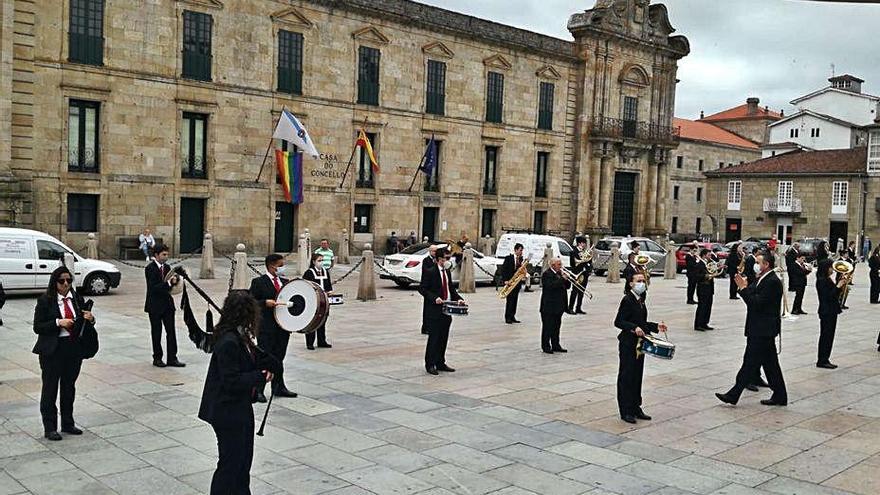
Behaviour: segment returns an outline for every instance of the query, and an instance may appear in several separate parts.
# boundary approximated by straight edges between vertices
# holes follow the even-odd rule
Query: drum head
[[[284,330],[290,332],[306,333],[316,330],[327,318],[327,299],[320,287],[313,283],[302,279],[295,279],[286,284],[278,294],[277,301],[289,303],[289,307],[277,306],[274,311],[274,316],[277,324]]]

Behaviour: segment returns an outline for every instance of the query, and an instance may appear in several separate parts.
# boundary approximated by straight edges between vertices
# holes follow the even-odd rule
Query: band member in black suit
[[[434,266],[437,247],[436,245],[430,245],[428,251],[428,256],[425,257],[422,262],[422,271],[421,275],[423,279],[427,271],[428,271]],[[423,308],[421,334],[428,335],[428,330],[425,324],[427,317],[426,317],[430,303],[429,301],[425,300],[423,302]]]
[[[812,270],[810,266],[806,264],[804,255],[798,252],[797,258],[791,264],[786,266],[789,277],[789,283],[788,290],[796,293],[795,294],[792,310],[792,315],[801,315],[808,314],[802,310],[803,299],[807,283],[807,276]]]
[[[637,254],[635,251],[631,251],[627,257],[627,263],[623,270],[622,278],[624,282],[624,294],[628,293],[627,292],[629,283],[632,281],[632,277],[637,273],[641,273],[641,268],[635,264],[635,258]]]
[[[6,296],[5,292],[3,288],[2,281],[0,281],[0,309],[2,309],[5,304],[6,300]],[[3,324],[2,318],[0,318],[0,326],[4,325]]]
[[[698,303],[695,314],[694,327],[695,331],[705,331],[715,329],[709,325],[714,297],[714,277],[710,276],[707,265],[710,259],[710,250],[703,248],[700,252],[700,257],[694,262],[693,267],[694,276],[697,282],[697,293]]]
[[[314,252],[311,257],[311,267],[303,274],[303,279],[313,282],[319,285],[325,293],[329,293],[333,290],[330,278],[329,271],[324,268],[323,261],[323,255]],[[305,333],[306,348],[310,350],[315,350],[315,341],[317,337],[317,346],[321,348],[331,348],[332,346],[326,341],[326,321],[315,332]]]
[[[177,346],[175,328],[175,310],[174,301],[170,292],[173,285],[180,282],[176,274],[166,283],[165,279],[171,269],[166,263],[169,253],[168,247],[164,245],[156,245],[154,249],[153,261],[149,262],[145,268],[146,288],[146,297],[144,310],[149,316],[151,331],[153,358],[153,365],[157,367],[165,367],[161,342],[162,329],[164,325],[166,335],[167,355],[167,366],[178,367],[184,367],[186,363],[180,362],[177,358]]]
[[[73,415],[73,406],[75,398],[75,384],[81,369],[83,357],[78,339],[80,326],[74,325],[78,317],[94,323],[95,319],[91,312],[83,310],[83,299],[72,290],[73,276],[66,267],[60,266],[51,273],[48,288],[37,300],[33,321],[33,330],[39,336],[32,352],[38,354],[41,371],[41,389],[40,408],[45,438],[54,441],[63,439],[57,431],[58,410],[55,406],[60,386],[60,403],[61,431],[74,435],[79,435],[83,432],[76,427]]]
[[[694,296],[698,280],[694,273],[694,266],[698,259],[699,245],[695,239],[689,249],[685,254],[686,271],[687,281],[687,304],[697,304],[697,301],[694,300]]]
[[[283,370],[283,361],[287,352],[290,334],[278,326],[274,317],[274,309],[276,305],[285,304],[277,302],[277,297],[282,288],[289,280],[283,277],[286,271],[285,262],[283,256],[273,253],[265,257],[266,274],[252,279],[249,293],[257,302],[261,309],[260,328],[258,339],[259,346],[277,359],[280,367],[272,380],[272,386],[275,396],[282,397],[297,397],[296,393],[289,390],[284,383]],[[262,387],[258,387],[255,399],[259,402],[265,402],[266,398]]]
[[[550,263],[550,268],[542,274],[542,292],[540,306],[540,311],[542,323],[541,346],[543,352],[551,354],[555,352],[564,353],[568,351],[561,346],[559,337],[562,316],[566,309],[567,301],[567,289],[571,286],[566,273],[562,271],[562,261],[558,258],[551,258]]]
[[[572,273],[583,281],[582,288],[586,289],[593,268],[592,259],[585,261],[583,260],[589,255],[589,251],[586,238],[581,236],[576,239],[576,245],[575,249],[570,256],[570,263]],[[587,314],[582,309],[582,305],[584,296],[584,292],[573,286],[571,292],[567,312],[570,314]]]
[[[502,281],[505,285],[511,279],[524,262],[523,253],[524,246],[520,243],[516,243],[512,254],[507,255],[504,259],[501,269],[501,275]],[[524,282],[520,282],[510,292],[506,298],[505,303],[505,321],[507,324],[520,323],[516,318],[516,314],[518,303],[518,294]]]
[[[789,268],[795,264],[798,256],[800,256],[799,243],[796,242],[792,244],[790,248],[786,250],[785,254],[786,270],[790,272],[792,270]]]
[[[219,458],[211,483],[210,495],[250,494],[249,480],[254,448],[254,413],[252,404],[256,398],[256,392],[273,379],[272,371],[278,364],[261,358],[261,354],[254,345],[254,338],[258,333],[259,305],[246,291],[236,290],[230,292],[224,302],[221,319],[213,331],[215,342],[203,390],[198,417],[211,425],[217,438]]]
[[[745,255],[743,275],[749,285],[754,284],[757,280],[757,274],[755,268],[756,260],[757,246],[755,246]]]
[[[657,323],[647,321],[647,310],[645,303],[647,284],[643,274],[639,273],[634,276],[632,281],[627,286],[627,293],[621,301],[614,323],[621,331],[618,336],[619,344],[619,369],[617,381],[617,399],[621,418],[628,423],[636,424],[636,419],[649,420],[652,418],[645,414],[641,407],[642,401],[641,392],[644,364],[644,355],[637,351],[640,339],[649,333],[666,332],[667,328],[663,322]]]
[[[878,245],[872,252],[868,259],[870,286],[870,304],[876,304],[880,303],[880,245]]]
[[[816,259],[817,263],[825,259],[829,258],[828,244],[826,240],[821,240],[816,249]]]
[[[453,286],[450,272],[452,265],[451,260],[452,256],[447,247],[437,247],[436,252],[436,260],[434,264],[427,272],[423,273],[419,290],[426,302],[427,308],[424,324],[428,329],[429,334],[426,345],[425,360],[426,371],[432,375],[438,375],[439,371],[454,372],[455,369],[447,365],[445,357],[452,317],[443,313],[443,302],[448,301],[458,301],[462,304],[466,304]]]
[[[735,281],[735,276],[738,272],[739,264],[743,259],[744,255],[742,243],[737,243],[731,251],[725,263],[725,269],[729,279],[729,298],[733,300],[739,299],[737,293],[737,289]]]
[[[819,263],[816,275],[816,286],[819,302],[820,335],[818,345],[818,351],[817,368],[834,369],[838,367],[830,362],[830,356],[832,349],[838,317],[841,312],[841,293],[847,281],[843,279],[835,282],[832,277],[832,262],[829,258]]]
[[[745,388],[759,372],[759,368],[763,367],[773,393],[770,399],[761,400],[761,404],[781,406],[787,405],[787,393],[774,339],[781,333],[781,305],[784,285],[774,272],[775,260],[773,254],[768,252],[755,256],[760,268],[757,281],[748,286],[746,279],[740,275],[735,276],[741,296],[747,307],[745,330],[747,341],[742,365],[737,375],[735,385],[724,394],[715,393],[717,397],[725,403],[736,404]]]

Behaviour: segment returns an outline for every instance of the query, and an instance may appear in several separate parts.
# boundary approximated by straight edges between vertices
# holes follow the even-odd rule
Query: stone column
[[[376,300],[375,272],[374,267],[374,255],[371,244],[366,243],[362,252],[363,262],[360,269],[358,286],[357,299],[363,301]]]
[[[666,206],[668,190],[668,166],[664,161],[657,164],[657,185],[658,195],[656,209],[656,220],[655,224],[657,232],[669,232],[669,228],[666,217]]]
[[[206,233],[204,237],[201,259],[199,279],[215,279],[214,270],[213,243],[211,234]]]
[[[611,250],[610,258],[607,267],[606,282],[615,284],[620,282],[620,249],[615,245]]]
[[[475,277],[474,256],[471,244],[468,242],[465,246],[462,256],[462,262],[459,273],[459,284],[458,291],[461,293],[475,293]]]
[[[601,187],[600,208],[600,227],[604,229],[610,229],[611,225],[612,193],[614,185],[614,168],[611,164],[609,159],[602,159]]]
[[[297,270],[300,275],[304,274],[307,269],[309,268],[310,252],[307,239],[305,234],[300,234],[298,242],[298,263]]]
[[[677,262],[675,250],[677,248],[673,242],[667,242],[666,244],[667,254],[665,262],[664,271],[664,279],[675,279],[677,272]]]
[[[598,149],[598,143],[593,143],[592,155],[588,165],[591,169],[590,175],[591,179],[589,186],[589,193],[587,194],[588,210],[588,228],[598,229],[601,225],[601,214],[602,208],[601,203],[602,159],[600,155],[601,151]]]
[[[236,251],[233,257],[235,261],[235,266],[233,276],[233,281],[232,290],[247,290],[250,286],[250,278],[248,272],[246,246],[242,243],[236,244]]]
[[[343,264],[349,264],[350,248],[349,235],[347,229],[343,229],[341,236],[337,256],[338,263]]]
[[[648,231],[653,231],[656,227],[658,195],[658,170],[657,166],[648,162],[645,179],[645,184],[647,203],[644,209],[645,213],[644,222],[642,229],[643,232]]]
[[[304,234],[306,241],[306,251],[309,257],[311,255],[312,251],[312,247],[310,230],[307,228],[304,229]]]
[[[89,233],[87,243],[87,250],[86,257],[89,259],[99,259],[97,241],[96,237],[94,233]]]

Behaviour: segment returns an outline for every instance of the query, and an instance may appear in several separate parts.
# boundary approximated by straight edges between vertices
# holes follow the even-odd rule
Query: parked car
[[[46,233],[25,229],[0,227],[0,273],[2,277],[4,290],[10,293],[21,293],[45,290],[52,272],[60,265],[66,252],[74,256],[74,273],[75,287],[93,295],[102,295],[119,286],[121,279],[120,271],[111,263],[82,257],[56,238]]]
[[[419,284],[421,280],[422,262],[428,254],[429,247],[433,244],[443,244],[439,241],[434,243],[419,243],[405,248],[398,253],[385,256],[382,267],[394,276],[384,273],[380,273],[380,279],[392,280],[399,286],[404,288],[414,284]],[[480,252],[474,250],[474,260],[478,266],[474,270],[476,283],[494,283],[496,270],[503,261],[491,256],[487,256]],[[451,282],[457,285],[460,275],[460,268],[453,257],[453,264]]]
[[[752,252],[757,249],[762,250],[768,249],[769,245],[765,242],[762,241],[747,240],[743,241],[735,241],[724,244],[724,247],[729,251],[735,248],[736,245],[741,243],[747,253]]]
[[[499,263],[503,262],[503,258],[512,253],[515,244],[520,243],[524,246],[524,257],[530,261],[530,267],[529,272],[533,283],[537,283],[540,278],[544,251],[548,243],[553,251],[553,256],[560,258],[564,267],[571,269],[570,257],[574,249],[567,241],[559,237],[539,234],[521,233],[506,233],[501,236],[496,247],[495,256],[499,261]]]
[[[594,247],[596,253],[593,262],[595,274],[602,276],[606,273],[611,254],[611,249],[615,243],[619,246],[621,263],[620,268],[622,271],[628,258],[628,255],[631,250],[630,245],[632,241],[639,241],[640,254],[645,254],[652,258],[655,262],[650,273],[663,273],[667,254],[667,250],[651,239],[643,237],[607,237],[598,241]]]
[[[699,244],[701,248],[709,249],[711,251],[715,253],[719,260],[719,266],[724,267],[729,253],[729,248],[719,243],[704,242]],[[675,252],[676,260],[677,272],[680,273],[684,272],[686,267],[686,261],[685,256],[692,248],[692,244],[685,244],[678,247]]]

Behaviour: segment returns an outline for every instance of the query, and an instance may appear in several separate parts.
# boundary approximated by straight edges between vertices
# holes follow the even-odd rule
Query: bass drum
[[[281,329],[293,333],[310,333],[315,331],[326,322],[329,311],[329,305],[327,297],[323,290],[316,284],[303,279],[294,279],[284,285],[275,301],[285,304],[274,307],[274,319]]]

